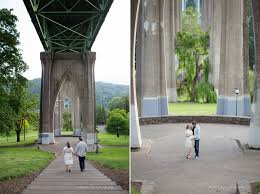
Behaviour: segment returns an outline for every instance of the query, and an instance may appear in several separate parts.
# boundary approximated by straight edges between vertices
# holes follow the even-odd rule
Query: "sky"
[[[96,52],[95,75],[96,81],[100,81],[121,84],[129,85],[130,81],[130,63],[129,65],[130,57],[130,1],[122,0],[114,0],[114,1],[100,30],[92,47],[92,51]],[[0,0],[0,8],[14,9],[13,13],[17,16],[19,20],[17,24],[18,31],[20,32],[20,47],[23,59],[28,64],[29,68],[24,75],[27,79],[32,79],[41,77],[41,71],[40,52],[44,51],[37,33],[32,23],[29,15],[23,3],[23,0],[10,0],[6,1]]]

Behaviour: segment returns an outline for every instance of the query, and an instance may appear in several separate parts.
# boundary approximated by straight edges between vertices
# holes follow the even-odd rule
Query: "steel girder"
[[[23,0],[29,14],[37,32],[45,51],[56,52],[82,52],[90,50],[109,10],[114,0]]]

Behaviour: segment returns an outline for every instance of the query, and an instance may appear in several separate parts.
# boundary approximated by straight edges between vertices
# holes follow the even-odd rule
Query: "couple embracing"
[[[186,158],[190,159],[191,157],[192,159],[191,152],[192,148],[194,145],[195,153],[195,159],[199,159],[199,151],[200,133],[200,127],[195,123],[197,122],[193,121],[187,125],[185,133],[186,135],[185,147],[187,150]]]

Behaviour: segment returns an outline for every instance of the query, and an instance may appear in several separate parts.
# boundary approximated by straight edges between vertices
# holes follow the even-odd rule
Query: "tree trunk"
[[[17,142],[20,142],[20,134],[21,130],[17,130],[16,132],[17,138]]]
[[[195,72],[195,76],[193,81],[191,91],[192,89],[191,94],[191,101],[194,102],[195,100],[195,90],[197,83],[199,72],[200,71],[199,66],[199,55],[197,54],[195,54],[195,61],[196,59],[195,64],[195,69],[196,67]]]

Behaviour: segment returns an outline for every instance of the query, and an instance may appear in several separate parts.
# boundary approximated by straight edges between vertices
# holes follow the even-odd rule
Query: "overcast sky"
[[[130,67],[129,63],[130,51],[130,1],[124,0],[114,0],[112,5],[92,47],[92,51],[96,52],[95,75],[96,81],[100,81],[124,84],[129,84],[130,80],[130,72],[129,74]],[[5,0],[7,1],[0,0],[0,8],[12,8],[14,9],[13,13],[19,18],[18,26],[18,30],[20,33],[20,38],[22,54],[24,61],[28,64],[29,68],[24,75],[29,79],[32,79],[41,77],[41,73],[40,52],[44,50],[25,7],[22,0]]]

